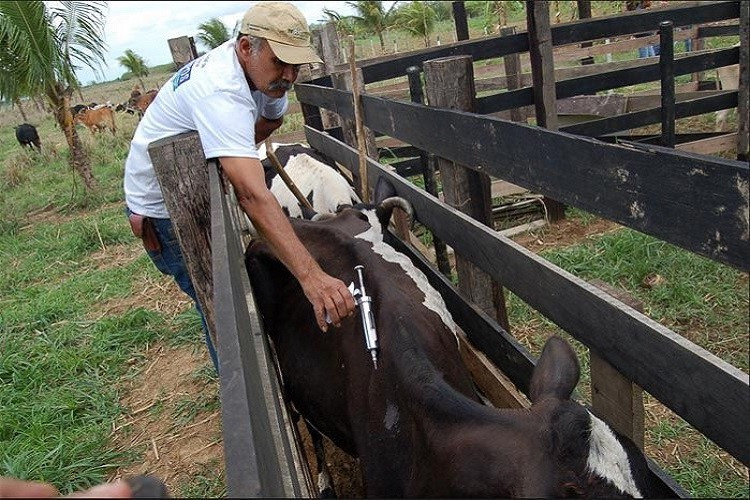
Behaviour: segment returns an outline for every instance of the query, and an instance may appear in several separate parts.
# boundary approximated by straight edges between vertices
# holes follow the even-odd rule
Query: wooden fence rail
[[[431,108],[416,104],[362,95],[366,126],[442,157],[515,184],[680,246],[691,251],[744,270],[750,269],[747,210],[748,164],[743,162],[711,158],[652,147],[644,150],[632,146],[607,144],[564,133],[545,130],[464,112]],[[310,85],[297,85],[297,95],[301,101],[332,110],[343,116],[352,116],[351,93]],[[554,151],[554,162],[548,155]]]

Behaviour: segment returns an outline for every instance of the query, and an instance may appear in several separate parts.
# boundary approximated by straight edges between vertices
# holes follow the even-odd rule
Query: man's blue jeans
[[[200,317],[207,347],[217,373],[219,369],[218,359],[216,351],[208,331],[207,325],[185,263],[170,219],[150,218],[162,249],[155,251],[147,251],[148,255],[159,271],[174,278],[181,290],[187,294],[193,301]],[[126,207],[128,217],[132,212]]]

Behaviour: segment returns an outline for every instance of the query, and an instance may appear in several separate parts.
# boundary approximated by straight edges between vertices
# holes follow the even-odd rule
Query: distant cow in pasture
[[[147,109],[159,93],[157,89],[152,89],[141,95],[140,92],[133,91],[127,102],[122,105],[125,108],[126,112],[128,108],[133,110],[138,114],[139,120],[144,115]]]
[[[739,87],[739,64],[717,68],[718,83],[722,90],[737,90]],[[726,130],[728,118],[731,110],[729,109],[725,109],[716,112],[716,123],[715,130],[718,132]]]
[[[246,250],[246,265],[264,327],[274,344],[288,397],[316,434],[320,432],[349,454],[358,457],[367,497],[446,497],[669,496],[653,480],[644,456],[633,443],[617,434],[570,397],[579,379],[579,364],[573,349],[558,336],[548,341],[535,368],[530,385],[531,409],[499,409],[483,405],[460,355],[457,340],[458,329],[439,293],[431,287],[425,275],[406,257],[384,242],[384,230],[396,205],[411,210],[406,200],[389,196],[388,189],[376,189],[377,204],[344,209],[332,218],[316,221],[290,219],[293,230],[323,270],[347,283],[358,281],[354,266],[363,265],[365,288],[372,301],[372,314],[379,340],[378,369],[374,367],[364,343],[359,312],[323,335],[300,285],[263,240],[253,240]]]
[[[88,105],[80,104],[78,104],[71,107],[70,108],[70,112],[74,118],[77,114],[86,109],[90,109]]]
[[[82,123],[93,133],[102,131],[108,129],[115,135],[116,130],[113,110],[109,107],[106,106],[95,110],[87,109],[82,111],[74,117],[74,124]]]
[[[21,146],[27,146],[31,148],[41,149],[41,142],[36,127],[27,123],[25,123],[15,127],[15,132],[16,138]]]

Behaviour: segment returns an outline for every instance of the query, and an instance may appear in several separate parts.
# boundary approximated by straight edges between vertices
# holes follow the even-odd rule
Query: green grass
[[[93,139],[86,130],[78,130],[90,153],[94,174],[100,183],[97,192],[87,195],[68,166],[59,132],[49,119],[39,123],[40,132],[46,139],[43,153],[21,151],[10,129],[0,128],[0,183],[0,336],[0,475],[51,482],[64,494],[105,481],[114,470],[138,460],[139,450],[116,451],[109,437],[114,422],[124,413],[120,405],[120,380],[134,375],[129,360],[142,358],[140,352],[155,341],[169,339],[172,343],[201,341],[199,320],[192,310],[174,319],[148,307],[135,307],[118,314],[108,314],[100,307],[109,301],[129,297],[144,279],[155,279],[159,274],[133,238],[122,209],[122,167],[134,125],[121,121],[121,130],[116,137],[103,135]],[[122,263],[110,263],[94,258],[97,254],[120,247],[126,256],[131,248],[134,256]]]

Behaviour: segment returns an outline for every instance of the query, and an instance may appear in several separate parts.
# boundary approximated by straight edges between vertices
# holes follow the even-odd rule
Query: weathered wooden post
[[[343,54],[335,22],[327,22],[321,29],[317,30],[314,38],[319,55],[324,63],[324,73],[331,76],[335,71],[336,66],[344,62]],[[321,111],[322,121],[324,129],[329,129],[341,126],[340,115],[325,109]]]
[[[181,250],[192,282],[212,338],[216,343],[215,312],[213,298],[212,254],[211,250],[210,196],[207,164],[198,135],[193,131],[153,142],[148,149]]]
[[[427,98],[430,106],[474,112],[475,90],[471,56],[456,56],[430,60],[423,63]],[[493,225],[489,176],[440,158],[438,162],[443,188],[445,202],[489,227]],[[504,328],[509,331],[509,325],[503,295],[502,287],[469,261],[456,254],[456,266],[459,284],[459,288],[465,296],[497,321]]]
[[[592,17],[591,6],[591,0],[577,0],[578,16],[580,20],[584,19],[588,19]],[[594,58],[591,56],[587,56],[580,60],[581,65],[590,65],[595,63]],[[593,42],[581,42],[581,48],[591,47],[593,44]]]
[[[183,36],[167,40],[175,66],[175,70],[179,69],[183,66],[197,57],[197,52],[193,37]]]
[[[673,25],[672,21],[663,21],[659,23],[660,43],[660,52],[659,59],[661,82],[661,145],[674,148],[675,144],[675,98],[674,75],[674,54]]]
[[[558,121],[556,107],[556,95],[549,10],[549,2],[537,2],[533,0],[526,0],[526,7],[527,21],[535,107],[537,125],[552,130],[558,130]],[[565,205],[557,201],[545,197],[544,201],[550,221],[555,222],[563,219],[565,215]]]
[[[426,191],[437,198],[438,196],[436,173],[435,169],[436,159],[433,155],[429,155],[424,151],[420,151],[420,162]],[[420,75],[421,71],[419,67],[415,66],[410,66],[407,70],[409,85],[410,97],[412,102],[423,104],[423,96],[421,79]],[[452,271],[445,243],[438,236],[433,235],[433,243],[435,251],[437,267],[444,275],[450,277]]]
[[[737,160],[746,161],[750,160],[750,63],[747,62],[750,60],[750,2],[741,2],[740,7],[740,17],[739,36],[740,40],[738,102],[737,114],[738,118],[737,145]]]
[[[624,376],[595,353],[590,351],[591,400],[593,412],[599,417],[605,420],[618,432],[628,437],[642,450],[644,446],[644,436],[645,422],[642,389]],[[642,303],[623,290],[615,288],[600,280],[591,280],[593,285],[643,314],[644,310]]]
[[[467,18],[464,3],[463,1],[452,1],[452,10],[454,19],[456,34],[456,41],[469,40],[469,34]]]
[[[522,71],[520,53],[513,53],[503,57],[505,75],[506,77],[506,84],[508,91],[518,89],[522,87],[522,79],[521,75]],[[525,108],[521,107],[517,107],[510,110],[510,119],[515,122],[526,122],[526,115]],[[516,33],[516,27],[502,27],[500,33],[503,36],[508,36]]]

